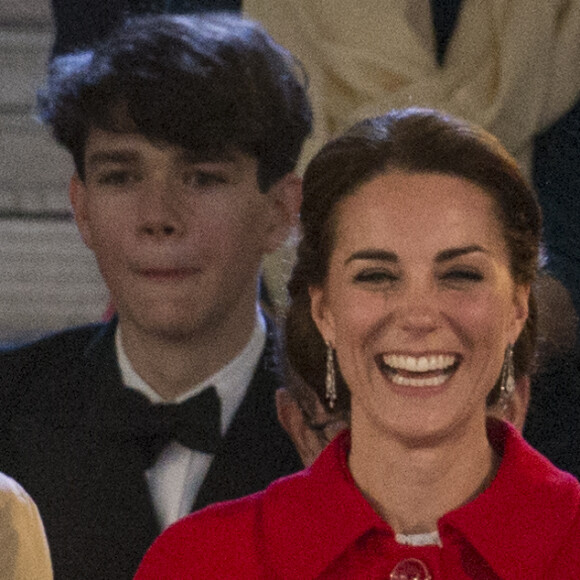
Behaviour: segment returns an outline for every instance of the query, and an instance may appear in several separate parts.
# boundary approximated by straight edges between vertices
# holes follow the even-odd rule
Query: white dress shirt
[[[161,528],[164,529],[189,513],[213,459],[214,455],[189,449],[176,441],[171,441],[162,451],[154,465],[145,472],[152,500]],[[266,329],[262,314],[258,310],[254,331],[249,341],[242,351],[224,367],[200,384],[194,386],[170,403],[180,403],[196,395],[209,386],[214,386],[221,401],[221,431],[224,436],[245,395],[265,345]],[[136,373],[123,348],[121,330],[118,325],[115,338],[116,352],[123,382],[126,387],[135,389],[145,396],[153,403],[168,403]]]

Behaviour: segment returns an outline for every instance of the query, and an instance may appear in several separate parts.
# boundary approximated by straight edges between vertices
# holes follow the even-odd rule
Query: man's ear
[[[302,196],[302,179],[294,173],[290,172],[284,176],[274,184],[270,188],[265,194],[268,196],[270,203],[269,209],[270,213],[270,226],[267,236],[265,252],[270,253],[278,249],[281,245],[288,237],[292,229],[298,225],[299,213]]]
[[[87,209],[87,195],[86,186],[76,172],[72,177],[69,184],[69,197],[75,220],[78,229],[85,244],[91,249],[92,242]]]
[[[311,316],[317,327],[324,341],[334,346],[335,342],[335,324],[333,316],[327,304],[325,292],[323,286],[311,286],[309,291],[311,302]]]

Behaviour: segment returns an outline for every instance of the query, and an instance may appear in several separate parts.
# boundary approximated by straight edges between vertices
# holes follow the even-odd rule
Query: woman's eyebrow
[[[398,256],[393,252],[388,251],[379,249],[365,249],[352,253],[345,261],[345,265],[355,260],[371,260],[382,261],[392,263],[397,263],[399,260]]]
[[[487,252],[482,246],[476,245],[471,245],[462,247],[454,248],[450,248],[442,251],[438,253],[435,259],[437,263],[445,262],[464,255],[476,252],[480,252],[487,253]]]

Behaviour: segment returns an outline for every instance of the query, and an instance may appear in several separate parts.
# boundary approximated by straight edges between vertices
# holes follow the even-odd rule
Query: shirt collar
[[[250,340],[238,355],[213,375],[190,389],[175,399],[172,403],[181,403],[198,394],[203,390],[211,386],[215,387],[222,404],[221,420],[222,426],[222,435],[225,434],[245,394],[263,351],[266,339],[266,323],[259,307],[256,314],[256,322]],[[141,393],[153,403],[167,403],[162,397],[137,374],[126,354],[123,347],[120,325],[115,330],[115,347],[122,380],[124,385]]]
[[[511,425],[491,419],[487,430],[493,447],[503,455],[499,470],[490,487],[468,504],[443,516],[438,525],[443,545],[459,536],[477,550],[501,578],[514,577],[514,562],[521,566],[522,574],[517,577],[535,577],[546,563],[547,554],[555,554],[572,525],[580,500],[578,485],[573,476],[556,470],[547,460],[529,446]],[[371,530],[376,529],[394,538],[394,531],[374,511],[357,488],[347,465],[348,452],[350,448],[350,433],[344,430],[323,452],[309,469],[270,485],[265,495],[265,525],[273,565],[283,575],[304,578],[315,578],[357,540]],[[542,541],[542,550],[538,550],[537,530],[546,530]],[[282,517],[280,506],[292,506]],[[567,494],[569,501],[563,501],[563,493]],[[561,485],[555,494],[555,482]]]

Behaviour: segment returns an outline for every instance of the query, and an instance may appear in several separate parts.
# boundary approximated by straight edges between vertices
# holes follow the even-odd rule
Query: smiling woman
[[[409,109],[362,122],[318,152],[306,171],[301,216],[303,235],[290,287],[292,301],[286,330],[289,357],[296,371],[312,386],[328,409],[351,409],[351,429],[338,436],[307,471],[278,482],[254,497],[217,507],[182,522],[159,539],[146,558],[140,579],[205,577],[271,578],[507,579],[569,577],[580,573],[580,486],[573,477],[558,470],[524,442],[514,428],[490,416],[490,411],[509,402],[516,379],[530,372],[535,336],[535,303],[531,287],[537,267],[541,218],[534,194],[509,155],[491,135],[437,111]],[[224,564],[212,550],[216,539],[229,560]],[[172,575],[159,573],[171,559]]]
[[[471,450],[479,447],[481,455],[474,459],[480,467],[487,445],[485,437],[486,399],[499,375],[507,347],[515,342],[526,320],[529,285],[515,285],[510,274],[509,256],[493,206],[493,199],[480,187],[462,178],[436,173],[414,173],[394,170],[371,179],[337,204],[334,217],[334,243],[325,283],[310,288],[313,317],[326,343],[335,349],[341,372],[351,392],[353,420],[371,431],[386,431],[389,442],[403,438],[416,445],[416,439],[443,437],[445,430],[469,431],[471,440],[462,439]],[[351,458],[354,463],[360,430],[356,429]],[[367,434],[361,439],[366,449]],[[404,444],[400,451],[408,453]]]

